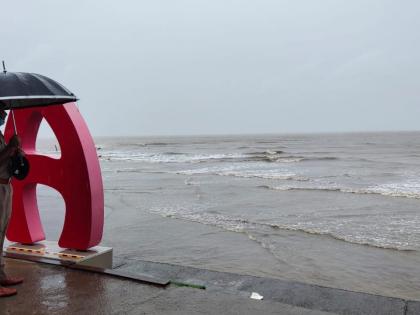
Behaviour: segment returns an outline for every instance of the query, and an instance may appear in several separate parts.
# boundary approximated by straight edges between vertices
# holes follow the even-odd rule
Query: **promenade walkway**
[[[122,271],[140,275],[146,273],[152,276],[170,277],[176,282],[166,286],[156,286],[113,276],[65,267],[6,258],[7,269],[10,274],[25,277],[25,283],[16,287],[19,295],[0,299],[0,315],[9,314],[138,314],[303,314],[419,314],[420,306],[418,302],[335,289],[281,280],[238,275],[165,264],[138,261],[127,263],[118,269]],[[263,300],[251,300],[249,294],[254,291],[264,296]],[[203,285],[205,289],[179,286],[184,283]]]

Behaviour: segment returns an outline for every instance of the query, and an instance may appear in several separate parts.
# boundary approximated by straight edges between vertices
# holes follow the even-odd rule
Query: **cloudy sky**
[[[9,71],[37,72],[52,77],[73,91],[80,99],[78,105],[94,136],[269,133],[398,130],[420,130],[420,1],[354,0],[289,0],[164,0],[142,1],[45,0],[29,1],[17,0],[2,2],[2,26],[0,30],[0,59],[5,59]]]

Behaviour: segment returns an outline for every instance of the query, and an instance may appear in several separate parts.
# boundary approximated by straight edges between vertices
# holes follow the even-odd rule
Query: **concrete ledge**
[[[159,286],[166,286],[170,284],[170,279],[164,279],[143,274],[137,273],[133,274],[125,271],[102,268],[93,267],[88,265],[79,264],[72,261],[66,260],[49,259],[49,258],[26,255],[17,254],[8,252],[4,256],[11,259],[24,260],[32,262],[60,266],[78,270],[83,271],[107,275],[138,282]]]
[[[403,315],[410,314],[420,314],[420,302],[365,293],[325,287],[286,280],[274,279],[220,272],[176,265],[136,260],[126,260],[125,264],[117,269],[124,270],[134,273],[138,272],[163,277],[176,281],[205,285],[208,291],[226,292],[248,297],[254,291],[264,296],[264,301],[268,300],[309,309],[340,314],[360,315],[375,314],[399,314]]]
[[[172,301],[177,299],[187,301],[188,297],[177,296],[183,292],[189,292],[192,299],[200,300],[199,304],[191,302],[196,307],[201,308],[208,304],[205,298],[224,302],[224,310],[229,302],[248,303],[252,291],[264,296],[264,300],[259,302],[271,305],[263,307],[267,312],[275,309],[269,308],[277,304],[283,310],[287,309],[289,314],[313,314],[305,310],[311,310],[315,314],[323,314],[327,313],[357,315],[375,314],[409,315],[420,314],[420,301],[416,301],[332,288],[286,280],[259,277],[207,270],[190,267],[131,259],[125,259],[118,268],[108,269],[88,268],[74,264],[61,264],[53,260],[53,264],[67,268],[63,270],[80,269],[100,274],[109,280],[111,276],[135,282],[148,283],[164,287],[171,281],[205,286],[206,290],[200,290],[186,289],[191,291],[176,290],[171,297]],[[165,299],[162,295],[161,307],[166,313],[171,311],[164,308]],[[36,261],[51,264],[51,260],[40,259]]]
[[[179,314],[220,315],[235,315],[262,314],[273,315],[277,314],[298,315],[334,315],[330,313],[311,310],[272,301],[258,301],[231,294],[171,286],[159,287],[90,272],[86,272],[69,268],[65,268],[61,265],[42,264],[21,260],[7,259],[6,267],[12,275],[19,275],[25,277],[25,283],[17,287],[18,295],[0,299],[0,314],[26,314],[41,315],[50,314],[83,315],[99,314],[104,315],[127,314],[170,315]]]

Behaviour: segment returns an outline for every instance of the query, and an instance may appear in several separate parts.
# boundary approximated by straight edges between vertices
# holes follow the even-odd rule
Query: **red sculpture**
[[[86,124],[74,103],[14,110],[17,131],[22,141],[22,147],[30,163],[30,170],[28,176],[22,181],[12,179],[13,191],[13,210],[6,237],[11,241],[27,244],[31,244],[46,239],[40,219],[36,196],[36,187],[37,183],[49,186],[60,192],[65,202],[65,220],[63,230],[58,243],[60,247],[81,250],[85,250],[99,244],[102,238],[104,217],[104,199],[101,173],[94,143]],[[39,127],[43,117],[48,122],[55,134],[61,149],[61,158],[37,154],[35,146]],[[9,116],[5,131],[5,137],[7,141],[14,133],[13,122]]]

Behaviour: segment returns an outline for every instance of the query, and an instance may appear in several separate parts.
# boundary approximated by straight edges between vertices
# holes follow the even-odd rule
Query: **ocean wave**
[[[280,163],[295,163],[303,161],[304,159],[303,157],[289,156],[280,157],[276,156],[250,156],[241,159],[237,162],[264,162],[273,163],[271,162]]]
[[[399,197],[413,198],[420,199],[420,183],[418,182],[409,181],[404,183],[394,183],[379,185],[368,188],[360,191],[367,193],[378,194],[386,196]]]
[[[246,154],[253,155],[277,155],[285,153],[284,151],[280,150],[268,150],[264,151],[250,152],[249,152]]]
[[[96,145],[97,150],[98,149],[102,149],[112,151],[118,151],[122,152],[125,151],[129,151],[133,149],[143,149],[148,146],[153,147],[158,147],[173,146],[180,145],[180,143],[174,142],[162,142],[158,141],[154,142],[153,141],[149,142],[145,141],[134,142],[122,141],[120,142],[106,143],[101,143]]]
[[[143,144],[146,146],[163,146],[176,144],[177,143],[173,143],[157,142],[151,142]]]
[[[288,225],[278,225],[274,224],[270,226],[274,229],[279,229],[291,231],[303,232],[303,233],[316,235],[325,236],[332,238],[336,240],[342,241],[355,244],[367,246],[384,249],[388,249],[402,251],[416,251],[416,249],[406,242],[394,241],[390,241],[383,238],[373,238],[368,236],[358,235],[341,235],[325,229],[319,228],[304,227],[300,227],[299,224],[287,226]]]
[[[331,186],[327,186],[307,187],[284,185],[286,186],[276,186],[262,185],[257,187],[275,190],[286,191],[329,191],[346,193],[357,194],[375,194],[392,197],[412,198],[416,199],[420,199],[420,183],[401,183],[397,184],[385,184],[363,188],[350,188]]]
[[[174,152],[171,151],[163,153],[165,155],[186,155],[186,153],[178,152]]]
[[[292,172],[277,170],[262,170],[248,169],[244,167],[235,167],[231,166],[229,167],[208,167],[196,169],[182,170],[174,172],[177,174],[186,175],[198,175],[205,174],[210,175],[229,176],[245,178],[254,178],[271,179],[286,180],[307,181],[310,179]]]
[[[246,156],[241,160],[246,161],[252,161],[259,162],[257,161],[266,162],[270,162],[291,163],[298,162],[302,161],[305,157],[301,156],[285,155],[285,152],[280,150],[274,151],[267,150],[267,151],[254,152],[250,152],[246,153]]]
[[[250,239],[257,241],[264,247],[272,251],[274,250],[273,245],[262,241],[254,235],[259,232],[267,237],[276,237],[267,233],[265,228],[269,228],[274,231],[281,230],[298,232],[313,235],[329,237],[339,241],[378,248],[402,251],[416,251],[417,249],[407,242],[395,240],[390,240],[383,237],[373,237],[368,235],[356,234],[341,234],[324,227],[305,226],[305,223],[293,223],[285,224],[257,222],[242,218],[234,218],[224,215],[216,213],[193,211],[187,208],[181,207],[163,207],[159,208],[150,208],[150,212],[164,217],[178,219],[217,227],[229,231],[247,234]]]
[[[265,185],[256,186],[259,188],[263,188],[272,190],[289,191],[338,191],[347,192],[342,189],[334,187],[306,187],[286,186],[275,186]]]
[[[218,173],[215,175],[230,176],[246,178],[254,178],[271,179],[286,180],[305,181],[309,181],[309,178],[295,174],[296,173],[283,173],[275,171],[262,171],[264,172],[252,171],[243,172],[237,171],[225,171],[227,172]]]
[[[294,155],[285,155],[288,153],[282,150],[267,150],[265,151],[261,151],[251,152],[245,153],[249,156],[249,160],[263,161],[270,162],[279,162],[288,163],[292,162],[311,161],[328,161],[339,160],[339,157],[329,156],[316,156]]]
[[[107,152],[100,155],[101,160],[118,161],[135,161],[153,163],[197,163],[211,161],[213,160],[218,161],[229,161],[247,157],[241,154],[191,154],[175,152],[157,153],[149,153],[127,152]]]
[[[303,158],[303,161],[326,161],[339,160],[339,158],[338,157],[326,156],[324,157],[309,157]]]
[[[337,160],[337,157],[329,156],[309,156],[291,155],[281,150],[272,150],[238,153],[210,153],[206,154],[196,153],[189,153],[173,151],[169,151],[161,153],[157,153],[141,152],[141,150],[110,150],[101,148],[99,158],[103,160],[116,161],[137,161],[153,163],[196,163],[212,161],[223,162],[227,162],[231,161],[236,162],[256,162],[279,163],[295,163],[303,161],[328,161]],[[131,144],[136,147],[143,147],[151,144],[145,143],[147,144]],[[157,145],[155,142],[153,145]]]

